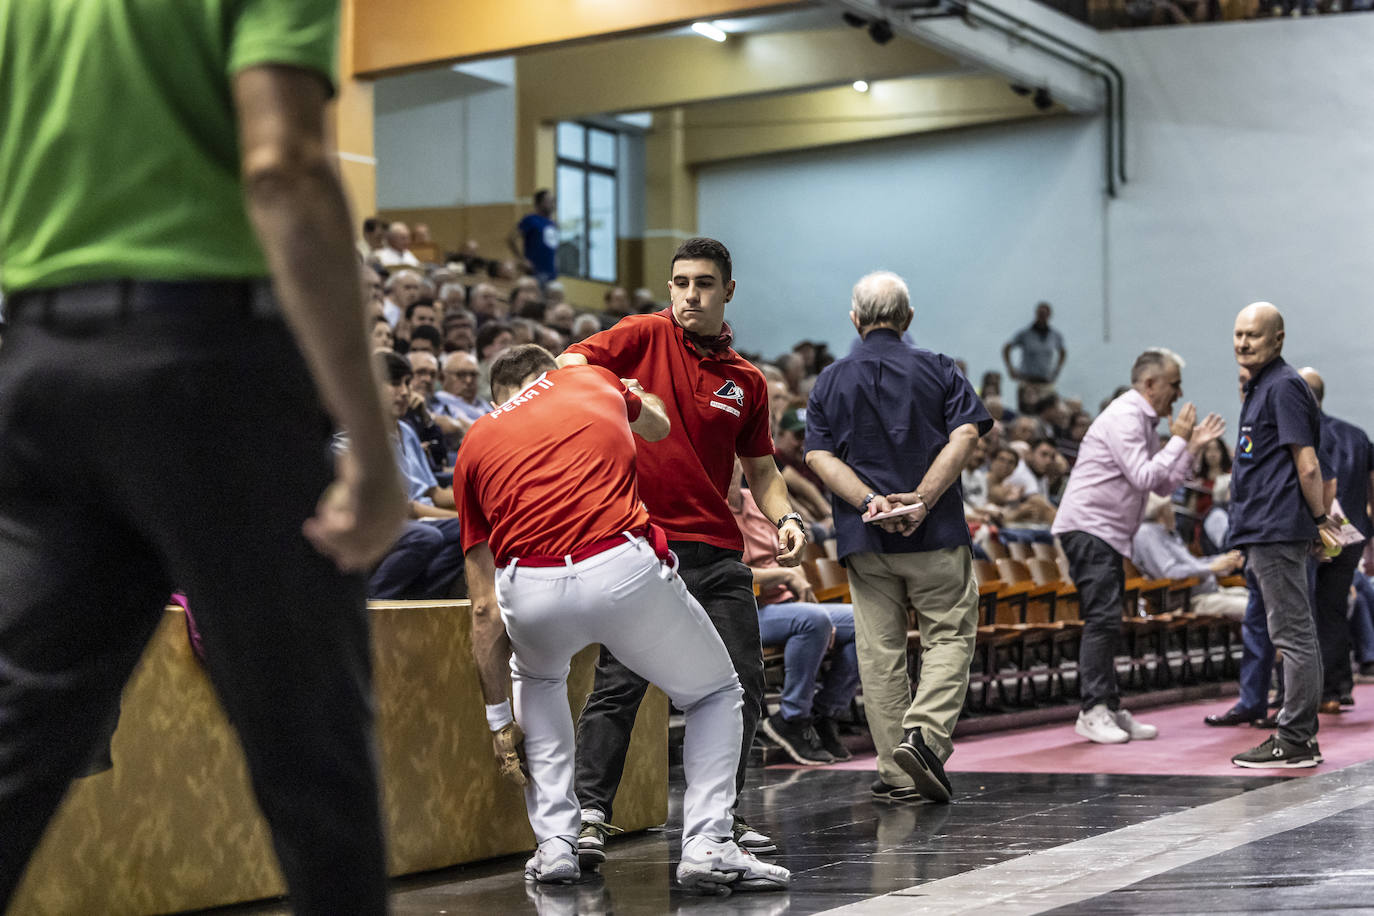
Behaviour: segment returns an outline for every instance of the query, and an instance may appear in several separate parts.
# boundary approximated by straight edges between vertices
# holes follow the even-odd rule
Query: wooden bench
[[[252,799],[242,753],[188,644],[182,611],[170,607],[124,694],[120,725],[112,741],[113,770],[75,782],[46,834],[11,905],[12,914],[148,914],[212,907],[284,894],[267,829]],[[466,601],[372,602],[375,682],[390,874],[401,875],[531,850],[534,844],[520,791],[497,775],[471,652],[469,607]],[[640,710],[615,808],[615,824],[636,831],[667,821],[667,699],[652,687]],[[597,648],[593,645],[574,658],[569,679],[570,705],[576,714],[590,691]]]

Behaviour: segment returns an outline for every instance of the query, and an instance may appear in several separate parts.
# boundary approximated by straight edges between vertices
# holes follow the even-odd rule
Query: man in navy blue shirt
[[[856,641],[866,713],[878,754],[878,779],[873,786],[873,796],[884,801],[950,800],[951,788],[942,765],[953,750],[951,735],[966,693],[976,631],[977,589],[973,579],[970,539],[963,512],[960,472],[979,437],[990,429],[993,422],[969,383],[949,357],[910,346],[901,340],[913,317],[906,284],[895,273],[879,272],[864,276],[854,288],[850,317],[862,341],[851,354],[822,371],[809,399],[805,459],[830,490],[840,558],[848,566],[855,613]],[[906,660],[908,605],[914,605],[922,642],[922,674],[913,700]],[[907,505],[914,511],[874,525],[864,519]]]
[[[534,211],[524,216],[512,231],[508,239],[508,243],[513,253],[524,262],[542,287],[557,278],[556,255],[560,240],[558,227],[553,218],[557,204],[553,193],[547,189],[540,189],[534,194]]]
[[[1322,525],[1329,527],[1318,453],[1321,439],[1319,406],[1304,380],[1280,356],[1285,334],[1282,315],[1271,303],[1254,303],[1238,313],[1232,338],[1237,362],[1247,377],[1233,469],[1230,544],[1245,551],[1248,566],[1261,590],[1271,642],[1284,656],[1285,700],[1277,721],[1277,733],[1252,750],[1233,756],[1232,763],[1248,768],[1291,768],[1315,766],[1323,761],[1315,738],[1322,677],[1307,575],[1308,555]]]
[[[1323,677],[1321,712],[1338,713],[1344,702],[1353,703],[1353,674],[1350,657],[1352,644],[1350,622],[1347,616],[1349,591],[1364,548],[1364,542],[1344,547],[1340,554],[1317,567],[1315,602],[1317,635],[1322,657]],[[1368,539],[1372,531],[1368,508],[1374,476],[1374,449],[1365,430],[1328,414],[1320,412],[1321,462],[1332,469],[1337,479],[1336,495],[1346,519]],[[1320,407],[1324,399],[1324,382],[1316,370],[1309,367],[1298,371],[1311,389]]]

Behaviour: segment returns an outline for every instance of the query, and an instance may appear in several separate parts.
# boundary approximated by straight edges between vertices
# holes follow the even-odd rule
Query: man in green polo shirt
[[[405,507],[369,362],[347,204],[325,147],[323,110],[332,93],[338,0],[0,0],[0,276],[8,328],[0,368],[0,907],[3,912],[49,817],[91,754],[174,584],[186,592],[200,628],[210,677],[240,737],[297,913],[379,913],[385,911],[385,869],[373,735],[368,633],[362,575],[394,541]],[[330,419],[350,432],[352,457],[336,468],[329,458]],[[67,430],[74,415],[89,432],[83,450],[70,450]]]

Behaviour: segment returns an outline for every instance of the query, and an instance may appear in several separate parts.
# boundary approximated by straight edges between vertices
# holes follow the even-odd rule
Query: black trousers
[[[741,553],[696,542],[672,542],[670,546],[679,558],[679,572],[690,593],[699,601],[715,626],[729,654],[744,692],[742,745],[736,776],[736,792],[743,790],[748,758],[763,707],[764,677],[757,608],[753,592],[753,575],[741,559]],[[632,729],[648,683],[621,663],[603,648],[598,660],[593,689],[577,725],[575,792],[583,809],[598,809],[610,821],[613,801],[622,777]]]
[[[1103,540],[1085,532],[1071,531],[1061,535],[1060,540],[1069,562],[1071,576],[1080,598],[1080,615],[1084,624],[1080,642],[1078,667],[1083,711],[1101,703],[1114,711],[1120,708],[1119,689],[1115,667],[1115,656],[1121,633],[1124,595],[1124,571],[1121,555]]]
[[[1331,561],[1317,564],[1314,608],[1317,634],[1323,667],[1322,700],[1333,700],[1352,692],[1354,683],[1351,661],[1352,640],[1349,616],[1349,594],[1355,572],[1361,560],[1364,544],[1347,547]]]
[[[295,343],[279,318],[254,318],[186,301],[184,312],[47,321],[36,308],[13,315],[0,356],[0,911],[4,910],[40,837],[69,783],[87,764],[175,584],[186,592],[203,638],[209,676],[244,746],[251,779],[298,913],[384,913],[386,880],[373,728],[369,636],[362,577],[343,575],[307,543],[300,530],[332,476],[329,425]]]

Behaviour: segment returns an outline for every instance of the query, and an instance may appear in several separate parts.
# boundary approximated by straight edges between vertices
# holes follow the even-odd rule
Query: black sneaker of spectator
[[[827,717],[816,717],[814,727],[822,746],[832,757],[837,762],[846,761],[852,759],[852,754],[843,743],[840,736],[838,725],[834,719]]]
[[[889,785],[879,778],[871,785],[871,793],[874,799],[880,801],[898,803],[917,803],[921,801],[921,794],[913,787]]]
[[[1248,768],[1303,768],[1314,767],[1324,761],[1315,738],[1302,743],[1291,742],[1274,735],[1255,748],[1232,757],[1232,762],[1237,766]]]
[[[939,757],[923,741],[920,728],[910,730],[905,739],[893,750],[893,761],[910,775],[922,796],[936,802],[949,802],[952,792],[952,788]]]
[[[798,764],[812,766],[834,763],[834,759],[821,744],[820,740],[809,718],[800,718],[792,720],[785,719],[778,712],[764,720],[763,729],[766,735],[774,741]]]

